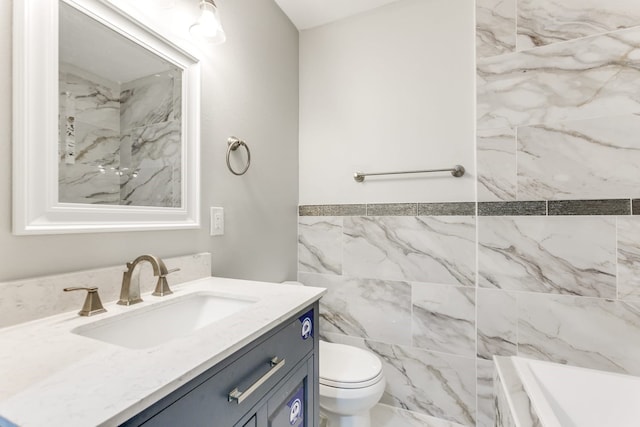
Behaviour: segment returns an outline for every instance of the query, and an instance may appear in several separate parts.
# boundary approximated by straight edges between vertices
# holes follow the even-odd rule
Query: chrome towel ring
[[[251,155],[250,150],[247,144],[242,140],[234,136],[228,137],[228,147],[226,155],[226,163],[228,168],[233,174],[238,176],[242,175],[246,173],[250,166],[251,160]],[[247,155],[247,161],[245,167],[239,172],[235,171],[232,167],[230,163],[230,155],[232,151],[236,151],[241,145],[246,149]]]

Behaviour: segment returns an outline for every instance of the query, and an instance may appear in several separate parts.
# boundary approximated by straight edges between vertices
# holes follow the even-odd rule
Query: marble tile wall
[[[460,424],[406,410],[380,403],[373,407],[371,414],[371,426],[376,427],[464,427]],[[319,427],[327,427],[327,421],[321,413]]]
[[[640,152],[640,4],[637,0],[477,0],[477,203],[422,203],[301,206],[299,229],[299,281],[330,288],[321,304],[322,338],[370,349],[381,357],[388,383],[382,402],[393,407],[470,426],[516,425],[503,413],[495,410],[507,397],[495,394],[493,357],[523,356],[603,370],[640,375]],[[508,390],[521,406],[527,404],[513,384],[498,385],[498,390]],[[540,425],[532,418],[521,425]]]
[[[476,38],[476,50],[478,57],[487,57],[515,51],[516,45],[516,0],[476,0],[476,13],[477,17]]]
[[[567,215],[563,216],[480,217],[478,223],[478,245],[477,338],[478,358],[490,361],[493,356],[509,356],[516,355],[623,373],[640,374],[640,366],[637,362],[640,349],[640,312],[636,297],[638,288],[635,279],[640,273],[640,265],[636,263],[640,251],[639,218],[633,216]],[[480,405],[482,398],[479,392],[480,425],[492,425],[492,412],[486,412],[490,407]],[[483,377],[478,369],[479,388]]]
[[[416,413],[414,418],[419,419],[434,417],[442,421],[467,426],[475,424],[475,376],[476,368],[474,359],[445,353],[425,350],[410,346],[395,345],[364,338],[358,338],[346,335],[321,331],[322,338],[334,342],[356,346],[373,352],[381,359],[387,384],[381,403],[396,408]]]
[[[380,215],[370,216],[299,216],[299,280],[305,284],[328,287],[328,292],[321,301],[321,332],[324,339],[356,345],[374,351],[382,360],[388,384],[382,403],[415,413],[414,418],[437,417],[443,423],[476,424],[476,293],[475,289],[476,229],[476,216],[451,215],[456,212],[467,213],[476,207],[465,204],[408,204],[404,206],[380,204],[360,211]],[[301,212],[316,213],[320,212],[335,213],[341,209],[301,207]],[[422,210],[442,214],[435,216],[416,216],[419,205]],[[354,211],[350,208],[343,211],[348,214]]]
[[[479,286],[499,289],[611,298],[616,298],[616,252],[615,219],[604,217],[482,217],[479,222],[478,243],[478,258]]]
[[[637,81],[640,76],[640,2],[629,0],[598,1],[512,0],[478,0],[477,5],[477,113],[478,201],[633,198],[640,190],[634,179],[640,159],[640,142],[637,137],[640,100]],[[511,34],[510,42],[505,49],[504,34]]]
[[[476,143],[477,165],[477,184],[478,200],[487,201],[509,201],[516,200],[517,192],[517,166],[516,157],[517,147],[515,130],[511,128],[491,129],[478,130]]]
[[[373,427],[396,427],[400,426],[407,427],[461,427],[460,424],[451,422],[437,418],[424,415],[383,404],[378,404],[373,409],[371,414]]]
[[[412,326],[413,346],[440,352],[474,357],[476,350],[476,321],[475,317],[476,297],[475,290],[471,287],[466,287],[417,283],[412,286]]]
[[[605,1],[597,0],[519,0],[517,14],[517,42],[519,50],[581,38],[614,31],[621,29],[637,26],[640,21],[640,8],[636,0],[609,0]]]
[[[362,277],[371,277],[392,280],[404,280],[468,286],[473,286],[475,282],[475,221],[473,217],[453,217],[378,216],[376,217],[345,217],[343,229],[343,273],[351,276]]]
[[[479,59],[477,65],[478,129],[515,127],[607,116],[613,111],[618,115],[637,112],[640,108],[640,100],[635,89],[640,72],[640,27],[541,47],[516,53]]]
[[[495,412],[495,427],[517,427],[518,425],[515,421],[512,414],[512,409],[509,404],[508,397],[506,396],[511,396],[515,391],[509,388],[505,388],[499,375],[495,375],[493,380],[495,385],[495,399],[493,408]]]
[[[321,217],[304,216],[299,218],[298,249],[298,272],[313,273],[342,275],[342,235],[343,221],[342,217],[333,217],[329,216]]]
[[[494,367],[494,402],[495,424],[490,424],[499,427],[543,427],[535,412],[534,408],[531,401],[528,397],[515,367],[509,358],[501,357],[496,357]]]
[[[525,200],[569,199],[578,197],[591,199],[632,197],[638,193],[638,182],[631,178],[640,175],[640,113],[617,116],[604,117],[520,127],[517,136],[517,180],[518,198]]]
[[[586,367],[596,368],[614,372],[640,374],[640,312],[637,306],[622,301],[564,296],[528,295],[518,299],[518,353],[525,356]]]
[[[382,359],[389,384],[383,402],[395,407],[465,425],[494,426],[493,356],[523,356],[618,372],[640,374],[640,283],[640,216],[631,215],[630,200],[573,201],[567,210],[559,206],[554,214],[548,213],[547,203],[511,202],[482,211],[478,203],[479,216],[453,215],[469,211],[465,204],[437,204],[437,212],[448,211],[446,216],[410,216],[393,205],[377,204],[375,210],[385,216],[350,216],[351,208],[344,208],[345,216],[332,216],[340,208],[301,207],[299,221],[299,280],[305,284],[328,287],[328,292],[321,302],[321,331],[324,339],[355,345],[372,350]],[[626,215],[611,214],[619,211],[618,204],[624,204]],[[429,204],[415,204],[430,212]],[[307,215],[321,212],[331,215]]]
[[[509,419],[495,419],[489,404],[493,388],[483,386],[491,368],[491,357],[517,355],[618,372],[640,374],[637,361],[640,344],[640,311],[638,306],[640,267],[639,220],[631,215],[631,202],[639,191],[640,139],[638,129],[640,105],[640,3],[633,0],[507,0],[501,1],[477,0],[477,63],[478,259],[476,307],[477,317],[478,397],[478,425],[510,425]]]
[[[491,360],[484,360],[478,359],[476,367],[477,381],[476,385],[477,399],[477,414],[476,425],[481,426],[494,426],[495,401],[494,384],[494,377],[495,373],[494,362]]]
[[[617,232],[618,238],[617,255],[618,277],[618,298],[623,301],[640,302],[640,221],[632,217],[630,218],[619,218]]]

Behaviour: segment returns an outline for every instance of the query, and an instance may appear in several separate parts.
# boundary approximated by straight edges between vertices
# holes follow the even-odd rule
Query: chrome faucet
[[[179,270],[179,268],[168,270],[161,259],[152,255],[141,255],[132,262],[126,264],[128,270],[123,273],[123,277],[120,298],[117,304],[122,305],[130,305],[142,302],[140,295],[140,287],[139,280],[132,288],[131,281],[133,273],[136,267],[140,262],[145,261],[149,262],[152,266],[154,274],[158,279],[155,290],[151,295],[158,296],[162,296],[172,294],[167,281],[166,276],[171,273]]]

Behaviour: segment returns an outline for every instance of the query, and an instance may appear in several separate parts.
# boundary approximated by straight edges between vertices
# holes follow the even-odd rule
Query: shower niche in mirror
[[[23,0],[14,2],[14,140],[14,234],[29,234],[191,228],[198,227],[199,77],[199,64],[196,56],[161,36],[124,11],[100,0]]]

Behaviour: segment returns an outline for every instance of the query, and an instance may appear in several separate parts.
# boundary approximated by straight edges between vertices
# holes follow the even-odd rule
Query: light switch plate
[[[224,235],[224,208],[220,207],[210,207],[210,235],[215,236]]]

